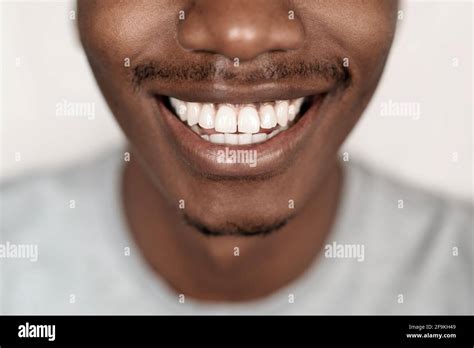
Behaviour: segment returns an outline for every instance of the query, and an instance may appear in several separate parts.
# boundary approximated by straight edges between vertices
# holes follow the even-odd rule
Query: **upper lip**
[[[326,93],[335,87],[334,82],[321,80],[313,82],[306,81],[298,84],[287,82],[271,82],[255,85],[241,85],[235,86],[218,82],[206,83],[200,82],[193,86],[193,83],[187,83],[185,87],[180,85],[158,82],[148,85],[148,93],[155,96],[162,95],[174,97],[189,102],[197,102],[228,103],[239,104],[265,102],[280,100],[286,100]]]

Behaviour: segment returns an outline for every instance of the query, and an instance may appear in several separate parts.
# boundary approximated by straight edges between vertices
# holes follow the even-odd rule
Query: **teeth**
[[[215,133],[217,134],[212,134],[208,136],[204,135],[202,138],[216,144],[236,144],[243,145],[264,142],[267,138],[267,134],[263,133],[251,134],[245,133],[241,134],[237,134],[237,139],[235,134],[231,134],[227,133],[225,134],[219,133]]]
[[[238,131],[242,133],[258,133],[260,127],[260,123],[259,116],[257,111],[254,107],[250,106],[246,106],[241,108],[238,116]]]
[[[267,138],[268,137],[267,134],[263,133],[259,133],[257,134],[253,134],[252,137],[252,143],[259,143],[265,141]]]
[[[293,122],[298,114],[305,98],[252,104],[219,104],[207,103],[185,102],[175,98],[170,97],[169,101],[177,116],[204,140],[217,144],[243,145],[263,142],[273,137],[292,126]],[[204,130],[213,130],[218,133],[205,132],[209,134],[202,134]],[[262,129],[272,130],[269,134],[260,130]]]
[[[174,108],[181,121],[186,121],[187,117],[186,118],[187,110],[186,102],[184,102],[180,100],[174,98],[170,98],[170,102],[171,104]]]
[[[187,105],[187,112],[186,116],[187,118],[187,122],[189,126],[192,126],[197,124],[199,120],[200,107],[200,103],[194,103],[188,102]]]
[[[295,117],[297,112],[296,113],[296,108],[295,104],[290,104],[288,108],[288,121],[293,121]]]
[[[264,129],[270,129],[275,127],[277,123],[274,107],[273,106],[269,104],[264,104],[260,109],[260,126]]]
[[[213,104],[204,104],[201,109],[200,111],[199,118],[199,124],[202,128],[207,129],[213,129],[214,127],[215,112]]]
[[[280,131],[280,129],[278,129],[273,131],[268,135],[268,139],[272,138],[273,137],[279,133]]]
[[[304,100],[304,98],[298,98],[291,103],[288,108],[288,121],[293,121],[299,111]]]
[[[196,133],[196,134],[200,134],[199,126],[198,125],[194,125],[190,127],[192,131]]]
[[[252,134],[244,133],[240,134],[238,134],[238,142],[240,145],[251,144],[252,142]]]
[[[237,120],[236,113],[233,107],[225,105],[221,105],[218,110],[216,115],[215,124],[215,130],[219,132],[226,133],[233,133],[237,131]]]
[[[225,144],[225,135],[221,133],[219,134],[211,134],[210,137],[210,142],[218,144]]]
[[[239,136],[238,134],[225,133],[224,135],[225,139],[225,143],[233,145],[237,145],[238,144],[238,140]]]
[[[288,101],[277,101],[276,103],[275,110],[277,121],[280,126],[286,126],[288,122],[288,113],[289,105]]]
[[[292,104],[295,105],[295,106],[297,110],[298,113],[304,101],[304,98],[298,98],[294,100]]]

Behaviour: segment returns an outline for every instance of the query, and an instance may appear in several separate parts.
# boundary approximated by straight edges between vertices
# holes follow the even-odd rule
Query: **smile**
[[[319,127],[320,119],[324,112],[326,101],[331,93],[328,91],[311,95],[294,96],[272,100],[261,100],[251,103],[247,97],[244,103],[227,102],[221,98],[217,102],[193,101],[155,94],[154,98],[157,109],[157,120],[165,130],[163,134],[174,147],[179,159],[198,175],[219,178],[265,176],[273,176],[289,167],[298,158],[300,151]],[[225,146],[239,153],[245,150],[256,155],[256,167],[237,161],[220,160]]]
[[[172,97],[168,99],[171,108],[181,121],[204,140],[215,144],[238,145],[245,145],[265,142],[278,134],[287,130],[297,121],[306,98],[302,97],[290,100],[280,100],[271,102],[244,104],[205,103],[187,102]]]

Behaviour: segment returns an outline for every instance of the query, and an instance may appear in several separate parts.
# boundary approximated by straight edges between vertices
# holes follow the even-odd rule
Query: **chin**
[[[241,236],[245,237],[260,236],[265,236],[278,231],[287,224],[287,222],[293,217],[288,208],[286,212],[272,213],[270,214],[253,210],[247,210],[239,212],[236,211],[228,212],[223,211],[218,214],[192,214],[192,212],[185,212],[184,219],[188,225],[192,227],[197,231],[208,236]]]

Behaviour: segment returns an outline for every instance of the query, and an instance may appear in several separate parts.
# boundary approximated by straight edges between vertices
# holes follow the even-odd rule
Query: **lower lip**
[[[258,176],[270,176],[282,171],[289,166],[296,157],[299,150],[313,131],[320,106],[324,102],[326,94],[312,97],[311,105],[295,124],[288,129],[281,132],[272,138],[261,143],[246,145],[235,145],[215,144],[203,139],[175,116],[164,104],[161,97],[154,98],[157,108],[157,113],[159,114],[169,139],[177,149],[176,153],[183,162],[199,175],[232,178]],[[256,157],[256,165],[251,166],[247,163],[219,163],[218,158],[226,149],[231,150],[242,150],[255,151]]]

